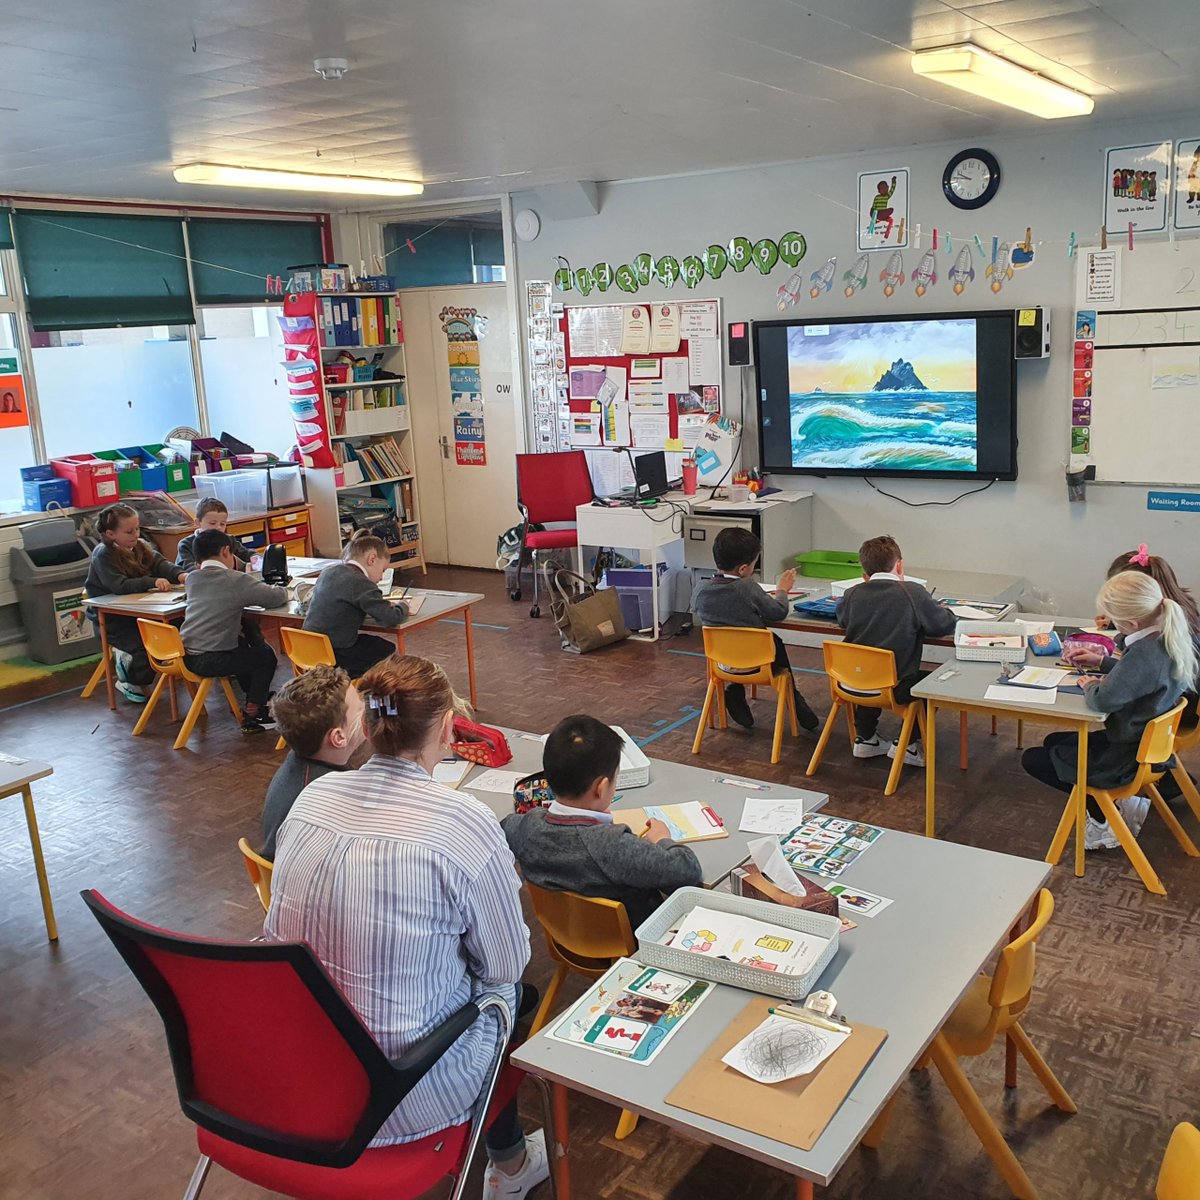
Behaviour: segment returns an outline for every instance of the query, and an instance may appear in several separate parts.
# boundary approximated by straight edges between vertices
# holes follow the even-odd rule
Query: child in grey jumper
[[[562,719],[548,737],[544,753],[544,773],[556,798],[550,806],[508,816],[501,823],[510,848],[527,880],[536,886],[623,902],[634,930],[659,906],[666,891],[702,883],[701,866],[689,847],[674,843],[664,822],[652,819],[641,835],[624,825],[614,823],[610,810],[614,798],[622,745],[620,736],[604,723],[583,714]]]

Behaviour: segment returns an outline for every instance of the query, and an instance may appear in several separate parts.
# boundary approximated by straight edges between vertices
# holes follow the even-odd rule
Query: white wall
[[[754,240],[796,229],[807,238],[806,277],[836,253],[839,278],[826,298],[812,302],[805,291],[792,313],[838,315],[1045,306],[1052,310],[1052,358],[1018,364],[1019,478],[947,508],[910,509],[875,493],[862,480],[803,480],[815,493],[814,546],[852,550],[867,536],[887,532],[898,538],[910,563],[1024,575],[1069,615],[1091,613],[1093,595],[1112,556],[1143,541],[1172,561],[1184,582],[1200,584],[1196,547],[1200,518],[1146,510],[1145,488],[1091,487],[1086,504],[1068,504],[1063,475],[1069,444],[1074,265],[1067,258],[1066,241],[1073,230],[1080,245],[1096,241],[1101,221],[1106,147],[1194,136],[1194,120],[1166,119],[1152,126],[1071,125],[1019,140],[977,139],[1001,161],[1002,183],[996,200],[974,215],[954,209],[941,194],[945,162],[964,145],[938,145],[832,158],[770,168],[602,186],[600,215],[557,221],[542,213],[542,233],[533,243],[518,243],[518,286],[527,278],[551,279],[560,254],[576,268],[607,260],[614,268],[641,251],[683,257],[740,234]],[[1023,240],[1026,226],[1049,245],[995,297],[987,286],[976,254],[976,281],[958,298],[944,277],[947,256],[939,252],[940,278],[922,300],[913,295],[911,281],[887,301],[877,280],[887,254],[871,255],[874,279],[852,300],[842,296],[840,273],[854,262],[856,172],[906,166],[911,170],[911,220],[924,226],[923,253],[933,226],[953,230],[956,250],[965,237],[977,232],[990,254],[990,239]],[[669,295],[721,296],[726,320],[777,318],[776,290],[791,273],[782,263],[766,278],[751,266],[738,276],[730,267],[718,282],[706,278],[692,294],[678,284],[671,294],[654,285],[637,293],[641,301]],[[970,482],[885,480],[879,485],[912,501],[945,500],[972,486]],[[738,416],[742,372],[725,368],[726,415]],[[619,302],[630,298],[614,289],[605,295],[555,294],[569,303]],[[532,193],[513,195],[513,210],[541,207]],[[910,275],[921,255],[909,243],[904,268]],[[746,372],[745,385],[751,424],[753,375]],[[758,451],[751,446],[743,460],[754,463]]]

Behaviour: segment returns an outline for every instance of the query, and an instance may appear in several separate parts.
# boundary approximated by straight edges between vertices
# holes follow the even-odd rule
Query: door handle
[[[450,453],[449,439],[447,435],[441,435],[439,439],[443,459],[449,459]]]

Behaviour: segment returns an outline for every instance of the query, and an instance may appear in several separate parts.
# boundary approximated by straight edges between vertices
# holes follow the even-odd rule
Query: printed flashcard
[[[1073,374],[1073,397],[1091,400],[1092,392],[1092,372],[1088,370],[1075,370]]]
[[[867,917],[873,917],[893,903],[892,899],[846,885],[834,884],[827,890],[839,900],[839,914],[844,913]]]
[[[1094,343],[1090,341],[1076,341],[1074,348],[1074,368],[1078,370],[1082,369],[1091,370],[1094,364]]]
[[[811,816],[802,825],[781,837],[780,844],[784,855],[795,869],[813,872],[829,878],[836,878],[883,834],[882,828],[844,819],[824,816]]]
[[[1075,337],[1077,341],[1089,341],[1095,338],[1097,320],[1097,314],[1095,310],[1076,310],[1076,330]]]
[[[1090,425],[1091,405],[1091,399],[1075,397],[1072,403],[1072,425],[1077,426],[1085,426]]]

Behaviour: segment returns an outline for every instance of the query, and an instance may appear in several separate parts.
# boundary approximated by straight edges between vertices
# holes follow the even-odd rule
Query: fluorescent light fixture
[[[1087,115],[1093,111],[1094,105],[1092,98],[970,44],[914,52],[912,59],[913,72],[972,94],[1047,119]]]
[[[206,163],[193,163],[175,167],[173,174],[176,182],[212,185],[327,193],[342,195],[411,196],[423,194],[424,184],[414,181],[343,175],[320,174],[257,168],[248,168]]]

